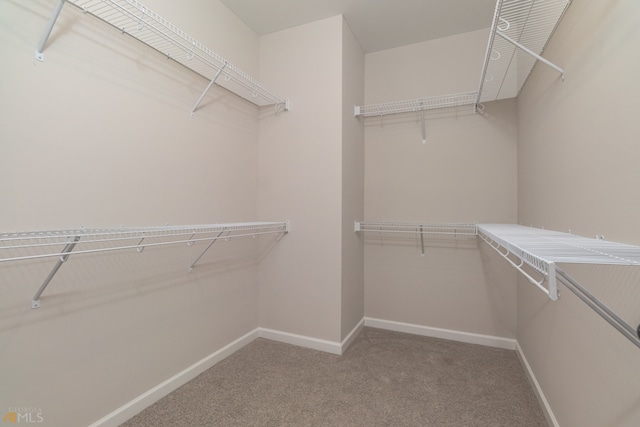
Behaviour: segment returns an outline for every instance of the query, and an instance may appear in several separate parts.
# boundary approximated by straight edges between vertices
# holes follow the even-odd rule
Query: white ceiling
[[[299,25],[342,14],[363,49],[368,53],[490,27],[496,0],[220,0],[237,16],[259,35],[266,34]]]

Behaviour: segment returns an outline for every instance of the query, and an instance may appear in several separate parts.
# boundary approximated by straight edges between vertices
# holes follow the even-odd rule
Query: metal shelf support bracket
[[[554,69],[560,73],[562,81],[566,80],[565,79],[564,69],[556,65],[540,55],[537,54],[533,51],[509,37],[500,31],[496,31],[496,33],[505,40],[512,44],[518,48]]]
[[[50,282],[64,262],[68,259],[69,255],[68,255],[74,248],[81,237],[79,236],[75,236],[72,241],[67,244],[64,248],[61,253],[63,254],[58,260],[56,264],[32,299],[32,309],[40,308],[40,297]]]
[[[43,50],[60,13],[65,3],[65,0],[59,0],[54,10],[39,44],[36,50],[35,54],[35,58],[40,61],[44,62],[44,55]]]
[[[226,61],[220,69],[219,69],[217,73],[207,86],[204,91],[198,99],[192,109],[190,114],[192,118],[193,117],[195,116],[195,112],[197,108],[203,99],[222,72],[227,65]]]
[[[204,255],[211,247],[222,235],[226,230],[221,230],[218,234],[209,244],[205,249],[194,261],[189,268],[189,272],[190,274],[193,270],[193,269],[196,264]]]

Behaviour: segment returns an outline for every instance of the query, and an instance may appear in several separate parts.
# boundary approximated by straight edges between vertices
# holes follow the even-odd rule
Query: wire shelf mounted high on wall
[[[39,308],[41,295],[62,265],[73,255],[129,250],[140,253],[149,247],[183,244],[189,246],[199,242],[208,242],[207,246],[191,264],[188,270],[192,271],[196,264],[215,242],[221,239],[225,241],[240,238],[255,238],[261,235],[274,234],[285,234],[289,232],[289,221],[282,222],[255,222],[176,226],[100,229],[85,229],[0,233],[0,263],[47,258],[58,258],[57,262],[32,299],[32,308]]]
[[[127,34],[205,78],[209,83],[191,110],[192,117],[204,97],[214,83],[259,106],[273,105],[278,110],[290,111],[290,100],[277,95],[247,73],[230,63],[176,26],[135,0],[58,0],[35,54],[36,59],[44,62],[44,49],[52,30],[65,3],[69,2],[83,11],[111,25],[123,34]]]
[[[474,104],[477,96],[477,92],[466,92],[461,93],[399,101],[365,105],[354,107],[354,117],[360,116],[364,117],[379,116],[390,114],[397,114],[411,112],[416,112],[437,109],[456,107]]]
[[[547,44],[565,13],[572,0],[497,0],[481,75],[476,104],[480,106],[482,102],[516,98],[538,60],[556,70],[564,81],[564,69],[541,56]]]
[[[537,61],[541,61],[559,72],[564,81],[564,70],[541,55],[572,0],[497,0],[482,69],[478,91],[358,106],[354,106],[354,116],[366,117],[415,112],[422,112],[429,110],[473,105],[476,113],[484,110],[483,102],[517,97],[522,87]],[[423,132],[423,141],[425,143],[424,114],[421,118]]]
[[[373,117],[382,116],[390,114],[415,113],[420,113],[420,118],[422,134],[422,143],[426,144],[426,134],[425,111],[440,109],[446,109],[456,107],[471,106],[475,105],[477,97],[477,92],[466,92],[461,93],[423,98],[358,106],[354,106],[354,117]]]

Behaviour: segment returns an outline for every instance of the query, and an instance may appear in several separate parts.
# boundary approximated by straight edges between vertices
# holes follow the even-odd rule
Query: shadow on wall
[[[477,236],[469,236],[437,235],[439,236],[428,235],[421,237],[419,232],[413,233],[397,234],[385,232],[384,233],[369,232],[363,235],[363,240],[366,245],[386,245],[410,247],[414,247],[419,254],[423,254],[430,249],[440,248],[463,249],[467,249],[478,250]]]
[[[257,274],[257,265],[278,242],[282,235],[261,237],[263,244],[259,249],[258,242],[251,239],[241,239],[218,243],[205,252],[208,242],[199,242],[190,246],[147,247],[139,253],[135,248],[110,252],[71,255],[55,275],[42,295],[40,309],[31,309],[31,299],[55,265],[58,258],[44,258],[31,260],[0,263],[0,332],[50,320],[61,315],[68,315],[115,304],[131,299],[141,302],[155,299],[158,295],[176,288],[183,288],[185,292],[198,294],[205,299],[214,295],[217,300],[224,299],[225,293],[233,293],[234,289],[252,284],[251,275]],[[190,273],[189,268],[197,259],[197,263]]]

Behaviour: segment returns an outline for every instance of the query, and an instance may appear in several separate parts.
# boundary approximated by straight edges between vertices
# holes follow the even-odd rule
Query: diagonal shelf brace
[[[195,116],[195,112],[201,102],[210,89],[227,65],[226,61],[221,68],[218,71],[214,77],[209,83],[202,94],[201,95],[196,102],[191,111],[190,115],[193,117]]]
[[[71,243],[70,241],[64,248],[61,253],[64,254],[58,260],[56,264],[32,299],[32,309],[40,308],[40,302],[39,300],[41,295],[64,262],[68,259],[69,255],[68,255],[74,248],[81,237],[76,235]]]
[[[193,269],[196,264],[204,255],[211,247],[222,235],[226,230],[227,229],[220,231],[220,232],[210,243],[204,250],[194,261],[189,268],[189,272],[190,274],[193,270]],[[227,232],[230,233],[231,231]]]
[[[556,65],[540,55],[529,49],[523,45],[512,39],[500,31],[495,32],[505,40],[520,49],[559,72],[561,76],[562,81],[566,80],[565,79],[564,69]]]
[[[426,144],[426,133],[425,114],[424,109],[422,109],[421,112],[421,120],[422,140],[422,144]]]
[[[59,0],[54,10],[39,44],[36,50],[35,54],[35,58],[40,61],[44,61],[44,55],[43,50],[60,13],[65,3],[65,0]]]
[[[608,307],[591,294],[574,279],[558,267],[557,271],[558,278],[566,287],[595,312],[624,336],[640,349],[640,325],[637,330],[632,327],[616,314]]]

